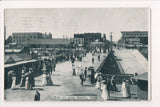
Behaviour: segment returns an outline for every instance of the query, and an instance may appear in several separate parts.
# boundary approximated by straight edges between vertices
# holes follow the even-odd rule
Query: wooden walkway
[[[66,61],[68,62],[63,62],[56,65],[56,72],[52,72],[54,73],[51,75],[52,80],[54,85],[52,86],[48,86],[42,87],[41,84],[42,76],[39,76],[35,78],[35,83],[36,87],[34,87],[34,89],[38,89],[41,95],[41,101],[53,101],[51,100],[58,101],[75,101],[73,100],[80,101],[98,101],[102,100],[100,96],[101,96],[101,91],[95,88],[95,84],[91,84],[90,80],[88,77],[84,83],[84,86],[81,85],[79,75],[73,76],[72,73],[72,66],[71,61]],[[7,101],[33,101],[35,93],[35,90],[24,90],[23,88],[21,89],[13,90],[9,89],[5,90],[5,96]],[[100,59],[102,60],[98,61],[98,56],[96,55],[94,56],[95,62],[93,65],[91,62],[92,56],[91,54],[87,54],[87,55],[83,60],[82,62],[76,62],[78,67],[78,65],[82,65],[84,67],[92,66],[96,69],[94,70],[98,69],[98,68],[105,58],[107,54],[102,54]]]

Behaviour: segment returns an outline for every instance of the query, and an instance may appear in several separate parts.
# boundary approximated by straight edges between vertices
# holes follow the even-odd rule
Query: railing
[[[117,84],[122,84],[123,79],[124,80],[128,80],[129,82],[133,82],[131,81],[131,77],[135,76],[132,74],[114,74],[115,78],[116,85]],[[112,74],[102,74],[104,78],[107,78],[112,79],[110,78],[114,75]]]

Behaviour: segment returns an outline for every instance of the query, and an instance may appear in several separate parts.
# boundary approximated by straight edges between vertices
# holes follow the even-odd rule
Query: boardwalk
[[[22,89],[14,90],[9,89],[5,90],[5,94],[7,102],[8,101],[34,101],[35,89],[38,89],[41,95],[41,101],[104,101],[101,97],[101,92],[99,89],[95,88],[95,84],[91,84],[89,79],[87,78],[88,79],[84,82],[84,86],[81,85],[79,75],[73,76],[72,73],[72,65],[70,61],[65,61],[67,62],[64,62],[57,64],[56,71],[51,75],[54,86],[48,86],[42,87],[41,84],[42,76],[39,76],[35,78],[35,81],[36,87],[34,87],[34,90],[26,90]],[[137,97],[137,86],[133,85],[131,85],[131,98],[127,99],[126,98],[122,98],[121,88],[121,84],[117,84],[118,91],[117,92],[111,91],[109,100],[138,100]],[[108,54],[101,54],[101,60],[99,61],[98,62],[97,55],[94,56],[95,60],[95,62],[94,64],[90,63],[91,61],[92,56],[91,54],[87,54],[87,55],[83,60],[82,62],[75,62],[77,63],[76,67],[77,66],[83,65],[83,67],[88,66],[94,66],[96,70],[100,65],[107,55]]]
[[[72,73],[72,65],[70,61],[66,61],[68,62],[64,62],[57,64],[56,71],[57,72],[53,72],[52,76],[52,80],[54,84],[53,86],[49,86],[41,87],[41,83],[42,77],[40,76],[36,77],[35,80],[36,87],[33,88],[35,89],[39,89],[39,91],[41,95],[41,101],[58,100],[63,100],[66,99],[59,96],[81,96],[80,98],[84,100],[101,100],[100,96],[101,94],[100,90],[99,90],[94,87],[94,83],[93,85],[91,84],[89,79],[87,78],[88,79],[84,82],[84,86],[81,86],[80,81],[79,75],[73,76]],[[6,89],[5,92],[6,100],[19,101],[33,101],[35,92],[35,90],[19,90],[21,89],[16,90]],[[99,61],[98,62],[97,55],[94,56],[95,60],[95,62],[93,65],[91,62],[92,57],[91,54],[87,54],[87,55],[83,60],[82,62],[75,62],[78,64],[75,66],[83,65],[83,67],[88,66],[94,66],[96,70],[98,67],[105,58],[105,56],[108,54],[101,54],[101,60]],[[68,98],[68,100],[70,99],[72,98]]]

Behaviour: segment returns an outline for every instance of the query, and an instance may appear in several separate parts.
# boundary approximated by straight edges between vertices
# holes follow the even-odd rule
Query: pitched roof
[[[5,55],[5,64],[9,63],[13,63],[21,61],[23,61],[23,59],[18,56],[14,54],[10,54],[12,55]]]
[[[12,63],[14,63],[15,62],[13,58],[10,56],[5,56],[5,64]]]

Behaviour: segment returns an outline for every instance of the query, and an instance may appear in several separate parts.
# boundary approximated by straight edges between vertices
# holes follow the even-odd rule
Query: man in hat
[[[111,78],[111,84],[113,88],[113,91],[117,91],[116,83],[115,80],[115,76],[114,74]]]

